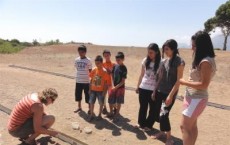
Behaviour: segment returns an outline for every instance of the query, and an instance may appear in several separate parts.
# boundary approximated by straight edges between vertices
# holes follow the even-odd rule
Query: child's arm
[[[108,89],[108,85],[107,80],[104,84],[103,94],[102,92],[102,94],[104,98],[106,94]]]
[[[117,85],[113,87],[113,90],[115,90],[119,88],[120,87],[125,84],[125,79],[127,78],[122,78],[122,81]]]
[[[89,72],[93,71],[92,70],[92,65],[91,61],[89,61],[88,68],[89,68]]]

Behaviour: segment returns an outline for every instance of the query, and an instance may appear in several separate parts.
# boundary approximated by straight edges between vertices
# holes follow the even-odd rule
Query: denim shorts
[[[104,103],[104,99],[103,92],[93,91],[90,92],[90,96],[89,103],[91,104],[95,104],[96,101],[96,97],[97,98],[100,105],[103,105]]]

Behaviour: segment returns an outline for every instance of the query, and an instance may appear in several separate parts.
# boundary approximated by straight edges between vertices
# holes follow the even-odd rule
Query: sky
[[[0,0],[0,38],[5,39],[18,39],[21,41],[27,41],[31,42],[34,38],[41,42],[58,39],[63,42],[68,42],[72,41],[81,42],[90,42],[94,44],[109,45],[132,46],[148,46],[148,44],[153,42],[159,44],[160,46],[168,39],[175,39],[178,43],[189,45],[191,36],[197,31],[204,29],[204,22],[215,15],[215,12],[219,6],[228,0]],[[219,33],[218,31],[215,35]]]

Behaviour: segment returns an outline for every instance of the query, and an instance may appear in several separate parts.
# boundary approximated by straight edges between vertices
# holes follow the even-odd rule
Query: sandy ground
[[[91,124],[86,121],[87,116],[86,113],[88,110],[86,105],[83,106],[84,111],[79,114],[73,112],[76,108],[76,104],[74,101],[74,96],[75,80],[36,72],[8,67],[11,64],[50,71],[64,74],[74,76],[75,72],[73,64],[76,56],[76,45],[71,44],[45,47],[37,47],[25,49],[18,54],[0,55],[0,104],[12,109],[15,104],[25,95],[32,92],[40,91],[47,87],[52,87],[57,89],[59,94],[58,100],[52,105],[46,108],[47,112],[56,116],[56,124],[52,127],[91,145],[113,145],[117,144],[121,145],[130,144],[137,145],[141,144],[145,145],[149,144],[162,145],[163,141],[150,139],[149,135],[155,132],[146,133],[133,127],[137,122],[137,115],[139,107],[137,94],[135,92],[126,90],[125,103],[121,110],[122,118],[120,122],[114,123],[110,120],[104,117],[103,121],[93,121]],[[226,145],[230,136],[230,111],[207,107],[203,114],[199,119],[199,133],[197,145]],[[230,80],[229,74],[230,72],[230,52],[216,52],[217,58],[216,58],[218,69],[217,73],[210,86],[210,97],[209,101],[230,106],[229,90]],[[126,56],[125,63],[128,69],[128,78],[125,86],[136,87],[137,82],[140,69],[140,64],[146,53],[146,49],[136,48],[112,47],[89,45],[88,56],[94,59],[97,54],[101,54],[103,49],[107,48],[111,50],[113,55],[118,51],[123,51]],[[180,125],[182,102],[177,100],[170,115],[172,129],[172,133],[175,138],[175,144],[181,145],[181,139]],[[0,111],[1,124],[0,125],[0,144],[12,145],[20,143],[16,139],[12,138],[7,132],[6,127],[8,116]],[[188,70],[191,65],[191,56],[192,52],[189,50],[180,50],[181,56],[186,60],[186,66],[183,77],[187,78],[188,74]],[[93,133],[89,135],[79,131],[74,130],[70,127],[72,122],[78,122],[82,128],[87,127],[92,128]],[[180,95],[184,94],[184,87],[180,87]],[[155,123],[154,127],[159,130],[159,124]],[[66,144],[58,140],[52,139],[60,144]],[[98,105],[96,104],[95,110],[98,111]],[[42,144],[52,144],[47,142]]]

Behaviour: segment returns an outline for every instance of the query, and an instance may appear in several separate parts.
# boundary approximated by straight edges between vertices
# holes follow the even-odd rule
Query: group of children
[[[78,47],[79,57],[75,59],[76,77],[75,99],[78,103],[78,109],[74,112],[78,112],[82,111],[81,103],[82,99],[82,93],[84,90],[85,98],[85,102],[89,104],[89,110],[88,112],[89,116],[88,121],[92,121],[95,117],[94,109],[94,105],[97,98],[100,106],[99,109],[99,113],[97,117],[96,116],[97,120],[103,119],[101,114],[105,114],[109,117],[114,119],[114,121],[117,121],[120,112],[121,104],[124,104],[125,86],[125,80],[127,77],[127,69],[123,62],[124,62],[125,57],[123,52],[118,52],[116,56],[115,55],[116,60],[116,64],[111,61],[111,53],[108,49],[103,51],[103,56],[99,55],[95,57],[95,68],[92,68],[92,64],[90,58],[86,57],[87,50],[86,46],[82,45]],[[107,102],[106,95],[108,93],[109,112],[107,111],[106,102]],[[104,59],[106,61],[103,61],[103,57]]]

